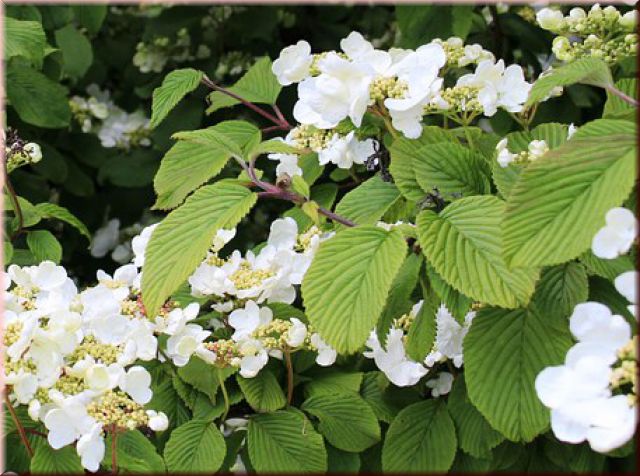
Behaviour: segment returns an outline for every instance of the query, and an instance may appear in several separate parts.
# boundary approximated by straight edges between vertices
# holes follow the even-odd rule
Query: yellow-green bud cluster
[[[119,391],[110,391],[102,396],[100,399],[91,403],[87,407],[87,413],[105,426],[112,425],[120,429],[125,429],[132,430],[139,427],[148,425],[149,418],[145,411],[143,406],[135,402],[123,392]]]
[[[8,355],[5,354],[4,359],[4,371],[5,375],[12,373],[19,373],[21,370],[30,373],[35,373],[37,370],[35,363],[31,360],[11,360]]]
[[[408,89],[408,85],[405,81],[399,80],[395,77],[380,77],[373,80],[370,85],[370,97],[375,101],[381,101],[387,98],[391,98],[398,99],[403,97]]]
[[[235,285],[236,289],[241,290],[249,289],[258,286],[266,279],[274,275],[273,271],[265,270],[254,270],[248,261],[243,261],[238,268],[229,278]]]
[[[80,393],[88,388],[84,380],[84,379],[65,374],[57,380],[53,387],[55,389],[66,395],[75,395]]]
[[[441,98],[448,106],[444,108],[438,103],[433,103],[425,106],[425,114],[440,112],[444,110],[452,112],[462,112],[481,113],[483,110],[482,106],[478,100],[478,88],[467,86],[456,86],[445,88],[441,93]]]
[[[299,252],[303,252],[307,251],[311,247],[313,238],[320,235],[322,233],[317,226],[313,225],[306,232],[302,234],[298,234],[295,249],[295,251]]]
[[[330,130],[322,130],[310,125],[301,125],[292,130],[291,135],[292,140],[295,142],[296,146],[302,149],[310,149],[314,151],[318,151],[326,148],[333,135]]]
[[[413,313],[404,314],[404,315],[394,320],[393,324],[395,328],[402,329],[405,333],[408,332],[416,317]]]
[[[634,336],[625,346],[618,351],[618,361],[614,366],[610,378],[611,385],[614,390],[622,390],[622,387],[628,387],[627,394],[630,406],[637,404],[637,345],[638,337]]]
[[[241,355],[238,350],[236,342],[228,339],[221,339],[214,342],[205,343],[204,345],[206,349],[216,354],[215,365],[219,367],[233,366],[237,366],[238,359],[242,356]]]
[[[122,350],[121,346],[117,346],[108,344],[104,344],[96,342],[93,336],[86,336],[81,344],[76,347],[71,355],[68,357],[68,361],[72,364],[83,359],[87,356],[91,356],[98,362],[108,365],[116,362]]]
[[[516,10],[516,14],[522,18],[526,21],[532,24],[536,22],[536,13],[534,9],[530,6],[526,5],[528,6],[522,6]]]
[[[637,50],[638,38],[637,34],[628,34],[617,38],[607,39],[594,35],[590,35],[581,42],[572,42],[567,38],[563,36],[556,37],[553,42],[552,49],[553,52],[559,60],[568,62],[585,57],[591,57],[601,59],[608,63],[612,64],[625,57],[629,57],[635,55]]]
[[[310,76],[316,76],[322,73],[319,68],[319,62],[331,52],[321,52],[313,55],[313,59],[310,68]],[[347,55],[341,52],[332,51],[342,58],[347,59]]]
[[[465,45],[463,40],[458,37],[451,37],[445,41],[438,38],[434,39],[433,43],[439,44],[444,50],[447,60],[447,66],[454,67],[461,67],[476,63],[488,59],[495,59],[492,53],[482,48],[480,44]]]
[[[270,349],[280,349],[287,348],[287,334],[293,325],[289,320],[275,319],[267,324],[258,328],[253,333],[251,336],[261,341],[265,348]],[[309,347],[310,343],[310,336],[308,331],[304,343],[299,347]]]
[[[23,327],[23,322],[17,321],[6,325],[3,336],[3,344],[5,348],[6,348],[16,342],[20,338],[20,334]]]

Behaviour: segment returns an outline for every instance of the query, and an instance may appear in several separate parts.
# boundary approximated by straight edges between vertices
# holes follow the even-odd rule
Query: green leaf
[[[439,400],[426,400],[411,405],[403,409],[395,418],[390,426],[385,439],[382,454],[382,464],[384,472],[440,473],[445,472],[452,466],[456,453],[457,443],[454,425],[443,402]]]
[[[350,474],[349,473],[355,474],[359,472],[361,465],[361,463],[359,454],[342,451],[330,445],[326,445],[326,448],[328,456],[328,473]]]
[[[155,89],[153,93],[152,106],[152,115],[150,123],[150,127],[155,128],[184,97],[198,87],[203,76],[203,72],[190,68],[172,70],[163,80],[162,85]]]
[[[13,250],[13,245],[8,241],[3,241],[3,250],[2,254],[4,264],[8,264],[12,262],[11,261],[13,254],[14,248]]]
[[[426,268],[426,272],[429,279],[429,283],[435,292],[437,296],[442,302],[457,321],[461,324],[463,324],[466,316],[470,309],[473,301],[468,297],[456,290],[444,281],[440,275],[435,271],[431,265],[427,264]]]
[[[51,203],[43,203],[35,204],[35,209],[42,218],[54,218],[62,221],[72,226],[88,239],[91,240],[91,234],[82,222],[64,207]]]
[[[327,455],[322,436],[316,432],[311,424],[301,412],[292,410],[286,411],[280,410],[273,413],[256,415],[251,417],[248,428],[247,443],[251,463],[257,472],[268,472],[323,473],[327,468]]]
[[[579,83],[605,88],[614,84],[609,68],[605,62],[599,59],[589,57],[587,58],[582,58],[553,70],[548,74],[540,78],[534,83],[525,106],[527,107],[539,102],[548,97],[552,90],[559,86],[567,86],[572,84]]]
[[[236,379],[249,405],[257,412],[272,412],[284,407],[287,403],[285,395],[273,373],[267,370],[263,370],[255,378],[244,378],[238,375]]]
[[[413,322],[410,327],[407,336],[406,347],[406,351],[409,357],[417,362],[422,362],[433,347],[436,335],[436,316],[440,303],[438,298],[434,291],[430,286],[426,286],[422,282],[423,296],[423,303]]]
[[[62,257],[62,246],[51,232],[47,230],[34,230],[27,233],[27,244],[29,249],[38,261],[52,261],[58,264]]]
[[[287,154],[293,154],[297,155],[300,154],[301,149],[295,147],[288,144],[282,140],[275,139],[271,139],[266,141],[261,142],[248,153],[252,156],[258,156],[264,154],[270,153]]]
[[[87,29],[90,34],[94,35],[99,31],[107,14],[107,5],[79,5],[77,4],[72,6],[74,13],[76,19],[80,25]]]
[[[329,240],[322,243],[304,278],[302,285],[302,293],[309,320],[325,341],[339,352],[353,353],[362,346],[382,311],[393,280],[402,263],[406,250],[406,246],[401,233],[396,230],[389,232],[377,227],[363,226],[344,230]]]
[[[172,473],[214,473],[219,469],[223,462],[226,452],[225,440],[214,422],[195,419],[175,429],[166,444],[164,454],[168,471]]]
[[[312,379],[305,385],[305,395],[309,398],[311,397],[349,393],[358,394],[363,378],[362,372],[339,371],[328,369],[317,369],[319,370],[311,375]]]
[[[529,442],[549,426],[549,411],[538,399],[534,384],[536,377],[545,367],[560,364],[572,342],[565,317],[556,314],[542,315],[533,305],[528,309],[507,310],[495,308],[482,309],[476,316],[464,341],[466,382],[470,400],[494,428],[511,440]]]
[[[157,200],[154,206],[155,209],[170,209],[179,206],[187,195],[195,189],[218,174],[223,168],[231,156],[227,146],[222,147],[188,141],[178,141],[164,156],[154,180],[154,188],[158,196]],[[242,121],[224,121],[210,128],[223,135],[228,143],[234,143],[240,150],[244,150],[252,144],[260,139],[260,131],[252,124]]]
[[[55,36],[56,42],[62,53],[63,59],[63,70],[70,78],[77,79],[83,77],[93,62],[93,55],[92,46],[87,37],[72,25],[68,24],[63,28],[56,31]]]
[[[417,181],[423,191],[427,192],[437,187],[447,201],[459,195],[464,196],[481,195],[490,193],[489,170],[487,163],[482,156],[460,145],[453,143],[446,142],[429,145],[421,148],[413,162]]]
[[[621,274],[625,272],[634,270],[634,264],[629,255],[623,255],[613,259],[603,259],[596,257],[590,249],[579,257],[580,262],[585,266],[589,274],[600,276],[612,281]]]
[[[473,16],[473,6],[422,5],[402,5],[396,7],[397,24],[401,34],[399,46],[405,48],[416,48],[436,38],[444,39],[455,36],[465,39],[471,29]]]
[[[375,175],[354,189],[348,192],[338,204],[335,211],[339,215],[345,217],[359,225],[375,225],[389,209],[401,196],[399,191],[394,184],[382,180],[379,175]]]
[[[219,385],[218,373],[218,368],[211,365],[198,358],[191,358],[187,364],[183,367],[177,368],[178,375],[181,379],[209,397],[212,402],[216,402],[216,395]],[[228,376],[235,371],[231,366],[223,370]]]
[[[271,104],[275,104],[282,87],[278,82],[271,69],[272,63],[268,57],[263,57],[256,62],[234,85],[225,89],[235,94],[252,103]],[[219,91],[214,91],[209,96],[210,105],[206,112],[210,114],[219,109],[235,105],[239,103],[239,101]]]
[[[153,395],[152,399],[145,407],[158,411],[161,411],[166,414],[169,422],[170,428],[173,428],[187,422],[191,417],[187,407],[177,392],[177,386],[173,383],[181,380],[177,377],[165,378],[159,381],[154,378],[152,387]],[[189,388],[187,385],[181,382],[184,387]]]
[[[588,297],[588,282],[586,270],[581,264],[574,262],[570,262],[562,265],[544,269],[541,274],[540,280],[533,298],[538,308],[542,314],[547,314],[558,313],[563,316],[568,317],[578,303],[586,301]]]
[[[590,247],[593,237],[603,224],[606,212],[611,208],[620,205],[632,190],[635,174],[635,125],[629,121],[597,120],[582,127],[570,141],[529,165],[522,173],[514,186],[508,199],[506,213],[503,223],[505,260],[512,267],[550,265],[559,264],[577,257]]]
[[[19,196],[17,198],[20,209],[22,213],[24,227],[29,227],[39,223],[42,218],[42,216],[37,207],[32,204],[27,200]],[[10,198],[5,195],[4,200],[4,204],[5,210],[13,210],[13,204]],[[13,216],[12,225],[14,228],[18,226],[19,221],[17,216]]]
[[[618,96],[607,90],[607,100],[604,107],[603,113],[603,117],[614,119],[619,118],[633,121],[635,120],[637,108],[622,99]],[[630,97],[637,99],[637,78],[625,78],[615,82],[615,88]]]
[[[400,407],[401,403],[397,401],[397,395],[395,392],[391,393],[387,392],[390,383],[386,376],[381,371],[372,371],[364,374],[360,393],[363,398],[371,407],[379,420],[390,423],[398,412]]]
[[[84,469],[81,463],[80,458],[77,454],[73,446],[67,446],[55,451],[46,443],[37,445],[32,461],[31,459],[30,468],[31,473],[40,474],[84,474]]]
[[[447,408],[454,422],[459,445],[462,450],[476,458],[490,458],[492,449],[504,440],[504,436],[492,428],[479,411],[473,406],[469,400],[464,379],[464,375],[459,375],[455,380],[447,402]]]
[[[448,142],[456,140],[447,131],[439,127],[431,126],[425,126],[423,130],[421,137],[417,139],[413,140],[402,137],[394,141],[389,150],[391,156],[390,171],[394,179],[396,186],[407,199],[415,201],[421,200],[428,191],[423,190],[419,184],[416,177],[416,165],[422,158],[422,154],[428,147],[441,142]]]
[[[523,269],[509,270],[502,259],[502,235],[500,225],[504,210],[504,203],[494,196],[475,196],[457,200],[445,208],[439,215],[427,209],[418,215],[417,224],[420,245],[429,262],[443,279],[457,290],[475,300],[502,307],[512,308],[527,304],[533,292],[538,273],[536,269]]]
[[[5,62],[15,56],[22,56],[30,60],[32,64],[39,65],[42,61],[44,54],[44,49],[47,43],[45,34],[39,21],[23,21],[4,16]]]
[[[322,395],[311,397],[304,402],[301,409],[319,419],[318,430],[332,445],[341,450],[358,453],[380,441],[380,428],[376,417],[370,406],[359,395],[348,393],[338,393],[331,395]]]
[[[165,301],[195,269],[204,258],[218,229],[234,227],[256,202],[256,194],[241,186],[231,183],[220,182],[201,188],[188,198],[184,205],[170,213],[154,230],[146,250],[145,271],[142,280],[142,294],[145,307],[150,315],[154,315]]]
[[[165,464],[161,456],[158,454],[154,445],[144,434],[137,430],[133,430],[118,434],[116,441],[117,447],[117,461],[119,471],[123,473],[166,473]],[[111,451],[112,447],[110,433],[105,440],[106,451],[102,463],[106,470],[111,470]]]
[[[21,120],[39,127],[48,128],[60,128],[68,126],[71,116],[67,95],[67,90],[62,86],[51,80],[41,73],[29,67],[12,64],[7,69],[6,85],[7,96],[11,106],[15,109]]]

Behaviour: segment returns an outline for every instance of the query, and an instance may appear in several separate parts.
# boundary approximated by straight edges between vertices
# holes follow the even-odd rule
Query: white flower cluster
[[[503,138],[496,146],[498,164],[503,168],[507,167],[513,163],[525,163],[535,161],[544,155],[549,149],[545,140],[532,140],[529,144],[527,150],[519,153],[513,153],[508,150],[508,142],[507,138]]]
[[[171,42],[170,38],[165,36],[159,37],[148,43],[143,42],[139,42],[136,47],[136,52],[133,58],[133,64],[143,73],[160,73],[169,61],[176,64],[199,59],[204,59],[210,57],[211,52],[208,46],[202,44],[197,47],[195,54],[191,54],[191,38],[186,28],[183,28],[178,31],[175,41]]]
[[[621,255],[626,254],[630,249],[637,235],[637,221],[634,215],[630,210],[620,207],[616,207],[608,211],[605,217],[606,225],[597,232],[592,241],[592,251],[596,257],[607,259],[614,259]]]
[[[613,63],[622,57],[635,55],[637,48],[637,36],[635,32],[637,20],[636,10],[632,10],[622,15],[615,7],[610,5],[603,8],[596,4],[587,12],[580,7],[572,8],[566,17],[559,9],[543,8],[537,12],[536,19],[540,27],[560,35],[554,38],[552,50],[558,59],[562,61],[570,61],[587,56],[601,58],[608,62]]]
[[[149,120],[141,109],[130,114],[117,106],[112,100],[108,91],[102,91],[95,83],[87,87],[88,98],[73,96],[70,100],[70,105],[73,116],[80,125],[83,132],[96,134],[100,140],[103,147],[110,148],[115,147],[128,150],[132,147],[152,145],[149,138],[151,130],[149,126]]]
[[[578,342],[567,353],[564,365],[546,368],[536,377],[535,386],[539,398],[551,411],[551,427],[556,437],[562,441],[576,444],[587,440],[594,451],[608,452],[623,445],[632,438],[636,428],[637,378],[636,357],[637,337],[631,340],[631,328],[622,316],[612,314],[608,306],[595,302],[586,302],[576,306],[570,320],[570,330]]]
[[[115,218],[110,220],[93,234],[90,249],[90,255],[97,258],[101,258],[111,252],[110,256],[112,260],[120,264],[124,264],[132,260],[133,254],[131,243],[132,238],[142,231],[143,227],[139,222],[125,228],[121,228],[119,219]]]
[[[366,345],[372,350],[364,353],[366,357],[374,359],[377,366],[387,377],[391,382],[398,386],[409,386],[414,385],[433,368],[436,364],[450,359],[456,367],[460,368],[463,363],[463,341],[476,313],[472,311],[467,314],[463,325],[457,322],[445,306],[441,305],[436,314],[436,337],[432,348],[422,363],[413,361],[405,352],[405,335],[423,305],[423,300],[414,305],[409,314],[400,317],[388,331],[385,348],[379,342],[375,329],[371,333]],[[428,381],[427,385],[433,389],[432,394],[436,396],[448,393],[451,387],[450,377],[440,375],[433,381]]]
[[[5,328],[3,343],[5,348],[4,371],[5,382],[9,387],[9,397],[14,403],[28,405],[28,414],[35,420],[42,421],[48,431],[48,442],[55,449],[77,442],[76,448],[84,467],[96,472],[104,455],[104,432],[115,428],[128,429],[144,426],[160,432],[167,427],[167,416],[144,408],[151,399],[151,375],[136,362],[156,359],[157,342],[153,332],[154,324],[147,319],[131,290],[139,276],[135,265],[123,266],[112,277],[98,271],[99,284],[80,293],[62,266],[46,261],[36,266],[24,267],[10,266],[5,276]]]

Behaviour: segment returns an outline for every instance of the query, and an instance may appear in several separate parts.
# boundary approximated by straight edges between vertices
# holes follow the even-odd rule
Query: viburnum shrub
[[[9,265],[5,277],[4,372],[9,433],[16,431],[35,471],[254,472],[456,472],[512,470],[601,471],[633,452],[637,405],[636,236],[635,200],[637,84],[628,62],[637,52],[636,13],[595,6],[589,10],[538,9],[537,23],[555,34],[553,54],[539,75],[461,38],[433,39],[416,48],[377,49],[355,30],[340,41],[340,50],[323,51],[303,40],[283,49],[275,60],[260,58],[234,85],[224,86],[196,68],[173,69],[153,93],[151,118],[119,108],[96,86],[87,97],[71,97],[71,109],[84,133],[96,133],[104,147],[149,147],[149,135],[189,93],[205,88],[209,112],[230,108],[271,123],[262,129],[249,119],[228,119],[202,129],[178,131],[154,178],[155,209],[169,212],[160,222],[142,229],[128,247],[133,258],[110,275],[99,270],[96,284],[80,290],[63,267],[48,259],[29,266]],[[600,115],[571,125],[537,120],[538,107],[576,83],[603,90],[608,98]],[[271,223],[267,240],[244,252],[233,246],[236,233],[258,201],[287,201],[291,207]],[[165,42],[140,43],[133,64],[146,72],[208,54],[203,47],[191,54],[184,34],[160,60],[153,53]],[[42,159],[39,147],[12,134],[6,138],[7,172]],[[276,105],[283,86],[298,93],[292,112]],[[509,133],[497,134],[488,119],[502,115],[515,125]],[[76,218],[57,209],[55,216],[83,228]],[[229,163],[239,167],[239,175],[219,177]],[[18,234],[33,205],[23,205],[25,215],[12,228]],[[49,239],[41,235],[28,245],[33,253]],[[132,127],[108,126],[113,116]],[[18,199],[10,192],[14,211],[20,210]]]

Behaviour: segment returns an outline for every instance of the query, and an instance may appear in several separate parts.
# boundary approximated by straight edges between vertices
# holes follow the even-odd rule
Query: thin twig
[[[287,401],[288,405],[291,405],[293,396],[293,367],[289,350],[285,348],[284,353],[287,371]]]
[[[222,371],[219,367],[217,370],[217,375],[220,387],[223,395],[224,403],[224,412],[220,421],[223,422],[225,421],[229,411],[230,407],[230,402],[229,398],[222,375]]]
[[[626,94],[612,85],[607,85],[605,88],[607,91],[623,100],[634,107],[638,107],[640,104],[637,100],[630,96]]]
[[[5,387],[4,394],[4,400],[7,407],[17,429],[21,440],[25,447],[30,458],[34,457],[34,452],[28,440],[25,430],[16,413],[9,399],[8,394]]]
[[[24,218],[22,210],[16,193],[9,178],[9,174],[7,168],[6,161],[4,165],[4,170],[5,186],[7,190],[12,203],[13,209],[16,216],[18,220],[18,228],[14,231],[10,237],[12,241],[23,231],[24,225]]]

